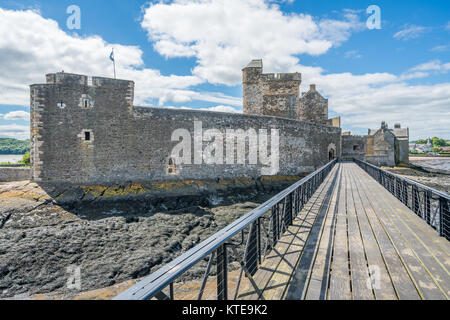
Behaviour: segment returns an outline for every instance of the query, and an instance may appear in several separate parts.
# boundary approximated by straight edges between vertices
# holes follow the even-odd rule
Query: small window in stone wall
[[[83,109],[90,109],[94,107],[94,102],[88,94],[82,94],[82,95],[80,99],[79,106],[80,107]]]
[[[84,129],[78,136],[82,141],[83,142],[88,143],[92,143],[94,140],[94,135],[92,130],[88,129]]]
[[[353,151],[359,151],[359,146],[358,145],[354,145],[353,147]]]
[[[167,172],[168,174],[172,174],[173,175],[178,173],[176,167],[175,162],[173,158],[169,158],[167,168]]]
[[[66,105],[62,100],[57,104],[59,108],[63,109],[67,106]]]

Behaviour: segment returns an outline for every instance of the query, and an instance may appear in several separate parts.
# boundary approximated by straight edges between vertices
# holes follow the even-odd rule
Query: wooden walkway
[[[243,280],[239,299],[325,299],[336,300],[345,299],[365,300],[382,299],[448,299],[450,295],[450,242],[440,237],[434,230],[354,163],[338,163],[299,214],[273,250],[268,255],[254,277],[259,290],[255,290],[247,279]],[[257,292],[262,292],[262,298]]]

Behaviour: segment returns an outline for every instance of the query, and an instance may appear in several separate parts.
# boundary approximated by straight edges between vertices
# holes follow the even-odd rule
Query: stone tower
[[[47,177],[58,177],[62,180],[69,180],[80,183],[74,177],[80,170],[85,172],[87,177],[95,171],[94,158],[102,157],[107,161],[109,154],[102,155],[94,147],[94,141],[115,140],[120,145],[125,135],[123,131],[119,131],[117,123],[129,115],[133,110],[134,86],[133,81],[96,77],[60,72],[46,75],[46,84],[35,84],[30,86],[31,150],[31,179],[35,181],[45,181]]]
[[[299,93],[299,88],[301,81],[301,77],[300,73],[280,73],[276,74],[272,73],[266,74],[262,73],[263,69],[262,60],[252,60],[243,70],[243,110],[245,114],[275,116],[294,119],[296,116],[296,106]]]
[[[303,93],[302,97],[299,100],[299,105],[297,109],[297,118],[300,120],[324,124],[328,124],[328,99],[326,99],[316,90],[316,86],[312,83],[308,92]]]
[[[244,114],[248,114],[280,117],[316,123],[331,126],[340,127],[340,117],[328,119],[328,99],[326,99],[316,90],[316,86],[312,84],[309,91],[305,93],[300,98],[299,91],[301,80],[301,73],[263,73],[263,65],[262,60],[252,60],[243,70],[243,110]]]

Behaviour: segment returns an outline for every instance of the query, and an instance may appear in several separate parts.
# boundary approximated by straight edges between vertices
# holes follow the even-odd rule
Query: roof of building
[[[251,61],[245,68],[262,68],[263,66],[263,64],[262,59],[255,59]]]
[[[387,130],[394,134],[397,138],[407,138],[409,135],[408,128],[401,128],[395,127],[397,128],[391,129],[388,128]],[[373,135],[377,133],[380,129],[369,129],[368,131],[368,135]],[[386,127],[387,129],[387,126],[388,125],[384,124]],[[383,124],[382,125],[383,127]]]

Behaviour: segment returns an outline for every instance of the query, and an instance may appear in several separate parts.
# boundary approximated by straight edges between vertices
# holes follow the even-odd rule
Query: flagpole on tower
[[[111,59],[113,63],[114,75],[114,79],[116,79],[116,74],[115,61],[114,52],[114,48],[112,48],[112,51],[110,55],[110,59]]]

